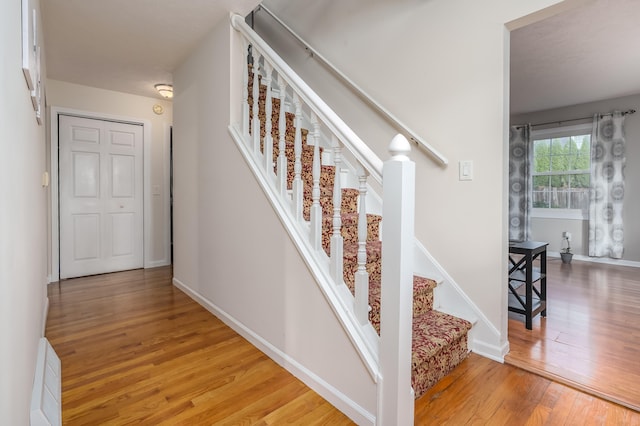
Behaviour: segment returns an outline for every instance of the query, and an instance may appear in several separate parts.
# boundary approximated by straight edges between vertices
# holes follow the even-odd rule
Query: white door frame
[[[60,262],[59,243],[59,185],[58,162],[59,137],[58,120],[58,115],[69,115],[91,119],[115,121],[139,125],[143,125],[143,236],[144,240],[143,247],[144,268],[152,266],[150,258],[151,251],[150,247],[151,241],[151,179],[150,175],[151,165],[151,124],[150,120],[138,118],[99,113],[52,106],[50,116],[50,181],[51,209],[50,213],[51,247],[51,275],[48,282],[59,281],[59,266]]]

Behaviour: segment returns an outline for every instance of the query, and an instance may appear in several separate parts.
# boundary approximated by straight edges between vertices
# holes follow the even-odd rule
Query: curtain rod
[[[593,115],[591,116],[583,117],[563,120],[559,120],[540,123],[530,124],[533,127],[555,124],[561,125],[562,123],[574,121],[579,121],[584,120],[593,119]],[[634,109],[630,109],[622,112],[622,115],[630,115],[635,113],[637,111]],[[600,118],[614,114],[612,113],[604,113],[602,114],[598,114]],[[514,126],[519,128],[525,126],[525,124],[521,125]]]

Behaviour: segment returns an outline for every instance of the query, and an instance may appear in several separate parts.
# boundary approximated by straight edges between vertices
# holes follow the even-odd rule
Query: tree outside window
[[[533,140],[533,183],[532,198],[533,208],[550,209],[566,209],[587,210],[589,205],[590,167],[590,134]]]

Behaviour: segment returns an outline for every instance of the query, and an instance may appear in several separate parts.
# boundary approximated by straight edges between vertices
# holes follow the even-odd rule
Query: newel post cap
[[[406,137],[401,134],[397,134],[391,141],[388,149],[392,156],[392,159],[401,161],[405,161],[409,160],[408,154],[411,150],[411,146]]]

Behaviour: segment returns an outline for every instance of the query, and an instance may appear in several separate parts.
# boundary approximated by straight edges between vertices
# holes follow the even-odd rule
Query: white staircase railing
[[[414,164],[407,158],[411,147],[404,136],[397,135],[390,144],[391,158],[383,163],[373,152],[238,15],[232,15],[231,22],[243,40],[242,58],[250,57],[253,61],[243,60],[242,123],[230,126],[231,133],[316,278],[317,282],[350,337],[378,388],[377,424],[412,424],[414,400],[411,385],[411,348],[412,330],[414,219]],[[379,338],[369,319],[369,276],[366,269],[367,216],[365,203],[369,175],[383,188],[383,240],[381,304],[381,334]],[[350,166],[353,160],[356,164],[359,196],[357,269],[353,294],[343,280],[342,193],[341,170]],[[330,246],[329,257],[322,248],[322,214],[320,181],[324,155],[320,155],[321,135],[327,135],[324,150],[331,153],[331,162],[334,167]],[[303,123],[307,120],[307,145],[313,145],[311,179],[303,179],[302,148]],[[286,154],[287,113],[294,115],[293,175],[291,180]],[[279,99],[277,158],[273,158],[272,124],[274,99]],[[305,184],[307,193],[311,192],[311,205],[307,207],[309,220],[305,219]],[[264,121],[259,117],[261,90],[264,90]],[[251,108],[249,102],[249,83],[252,78]]]

